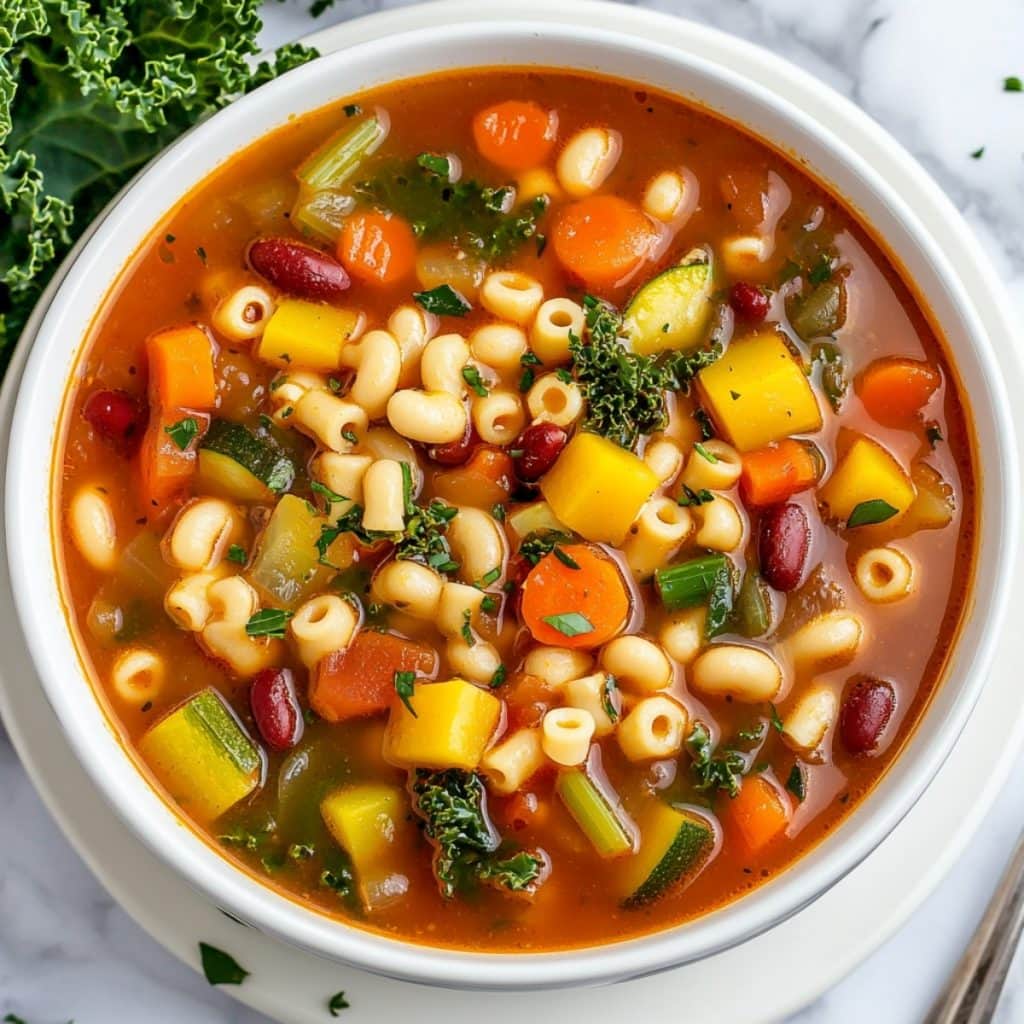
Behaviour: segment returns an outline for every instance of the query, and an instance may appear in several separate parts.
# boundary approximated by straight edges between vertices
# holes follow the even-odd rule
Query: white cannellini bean
[[[780,667],[771,656],[761,649],[737,644],[714,644],[701,653],[692,664],[692,681],[695,687],[704,693],[715,696],[730,695],[744,702],[758,702],[772,700],[780,691],[782,684],[782,673]]]
[[[80,487],[75,493],[68,508],[68,521],[72,539],[76,547],[89,564],[97,570],[108,572],[115,568],[118,556],[116,523],[110,499],[99,485],[91,484]]]
[[[621,135],[616,131],[603,127],[592,127],[579,132],[570,139],[559,155],[556,166],[558,181],[567,194],[575,198],[583,197],[597,191],[602,186],[614,169],[621,154]]]

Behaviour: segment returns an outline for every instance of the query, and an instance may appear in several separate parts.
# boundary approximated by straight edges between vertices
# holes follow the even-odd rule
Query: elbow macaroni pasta
[[[640,700],[619,725],[616,735],[620,748],[630,761],[639,762],[672,757],[680,752],[684,744],[688,720],[686,712],[679,704],[666,696],[656,695]]]
[[[424,391],[407,389],[397,391],[388,402],[387,417],[394,430],[404,437],[426,444],[445,444],[461,439],[465,431],[468,419],[465,407],[461,400],[453,394],[445,391]]]
[[[111,669],[111,683],[118,696],[127,703],[138,705],[154,700],[162,691],[166,673],[165,661],[157,652],[145,647],[130,647],[118,653]]]
[[[501,795],[509,795],[522,788],[544,763],[544,753],[541,740],[541,731],[536,728],[520,729],[485,753],[481,761],[481,769],[487,777],[493,790]]]
[[[486,443],[503,446],[507,445],[516,439],[525,425],[525,415],[520,397],[515,392],[504,390],[495,390],[483,397],[474,398],[472,406],[472,416],[474,425],[481,439]]]
[[[358,616],[352,604],[336,594],[321,594],[304,603],[295,613],[290,623],[290,630],[298,648],[300,658],[307,669],[314,669],[324,656],[348,646],[358,626]]]
[[[399,534],[404,528],[405,516],[405,499],[402,464],[394,460],[380,458],[367,468],[363,476],[363,510],[362,523],[365,530]]]
[[[311,389],[306,391],[295,405],[289,421],[323,447],[338,452],[350,452],[354,446],[353,435],[357,438],[367,430],[369,420],[366,411],[353,401],[343,399],[325,390]]]
[[[576,382],[559,380],[557,374],[544,374],[533,385],[527,394],[527,407],[534,422],[549,422],[565,428],[569,427],[579,419],[584,409],[583,396]]]
[[[875,603],[890,603],[908,596],[913,592],[915,585],[915,574],[913,562],[906,554],[894,547],[877,547],[867,551],[858,557],[854,570],[854,578],[859,588],[866,598]]]
[[[542,736],[542,747],[546,756],[557,764],[567,767],[581,764],[586,760],[595,731],[595,722],[588,712],[576,708],[564,707],[550,710],[545,714],[541,724]]]
[[[231,341],[252,341],[262,336],[266,324],[274,312],[276,305],[272,296],[265,288],[254,285],[247,285],[239,288],[221,300],[216,307],[212,318],[215,329]]]
[[[539,307],[530,331],[530,345],[535,355],[546,365],[555,365],[570,361],[570,335],[582,339],[585,323],[585,315],[581,305],[569,299],[560,297],[547,300]]]
[[[544,297],[542,285],[535,279],[519,271],[495,271],[485,277],[480,290],[480,300],[485,309],[497,317],[518,324],[528,323],[535,315]]]

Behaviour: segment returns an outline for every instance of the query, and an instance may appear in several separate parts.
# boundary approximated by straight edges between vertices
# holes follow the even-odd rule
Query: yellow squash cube
[[[557,519],[588,540],[620,545],[640,510],[659,485],[658,477],[639,457],[607,439],[596,434],[581,432],[574,436],[540,484],[541,491]]]
[[[803,370],[777,333],[765,331],[733,343],[719,360],[699,373],[698,380],[710,413],[715,423],[729,441],[742,452],[754,450],[793,435],[816,431],[822,427],[821,413],[813,390]]]
[[[258,346],[257,355],[261,360],[280,367],[305,368],[328,372],[339,368],[342,350],[359,325],[361,314],[351,311],[302,300],[288,299],[279,304],[266,325]]]
[[[408,801],[404,791],[397,787],[384,784],[368,783],[343,787],[330,793],[321,803],[321,815],[333,838],[348,854],[351,859],[363,902],[369,910],[389,899],[388,879],[394,872],[402,853],[403,835],[407,828]]]
[[[897,513],[901,515],[910,507],[915,497],[915,489],[908,475],[892,455],[876,441],[860,435],[852,443],[819,493],[821,500],[827,505],[830,516],[845,522],[857,506],[865,502],[880,499],[897,509]]]
[[[209,689],[201,692],[162,718],[143,735],[138,746],[150,769],[171,795],[185,811],[202,821],[213,821],[259,786],[262,773],[261,754],[216,691]]]
[[[455,678],[444,682],[417,684],[410,700],[412,711],[400,702],[392,706],[385,736],[385,754],[392,763],[406,767],[476,769],[498,723],[502,702],[492,694],[462,679]]]

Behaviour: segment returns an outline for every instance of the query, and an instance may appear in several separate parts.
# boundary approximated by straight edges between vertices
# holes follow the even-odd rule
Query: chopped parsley
[[[501,664],[494,672],[490,680],[489,685],[491,689],[495,689],[503,685],[507,677],[507,670],[505,665]]]
[[[460,630],[461,635],[467,646],[471,647],[475,646],[476,642],[472,627],[472,612],[469,608],[463,610],[463,621]]]
[[[451,170],[450,161],[447,156],[430,153],[423,153],[418,156],[416,161],[418,166],[434,174],[442,177],[446,179],[450,177]]]
[[[199,425],[196,419],[190,416],[182,419],[164,428],[164,432],[169,436],[179,450],[186,451],[199,432]]]
[[[712,464],[717,464],[719,461],[718,457],[708,450],[703,443],[698,442],[693,445],[695,451],[708,462]]]
[[[785,788],[795,796],[799,802],[803,802],[806,796],[806,781],[804,771],[799,763],[794,763],[785,784]]]
[[[886,521],[898,513],[898,509],[893,506],[883,499],[873,499],[859,503],[853,509],[846,523],[847,528],[853,528],[866,525],[875,525]]]
[[[821,385],[834,411],[839,413],[849,387],[846,361],[839,347],[833,342],[818,342],[811,346],[811,362],[821,366]]]
[[[532,566],[536,566],[542,558],[564,544],[572,542],[573,538],[567,533],[558,530],[544,529],[529,533],[520,546],[519,552]],[[580,568],[563,550],[560,557],[556,555],[563,564],[569,565],[566,558],[573,563],[573,568]]]
[[[696,722],[687,740],[687,744],[692,758],[691,768],[695,779],[695,788],[701,792],[715,792],[722,789],[732,797],[738,796],[742,776],[748,771],[747,759],[741,751],[726,749],[723,754],[716,756],[707,728],[700,722]]]
[[[976,160],[980,160],[983,156],[985,152],[985,146],[982,146],[970,153],[970,157]]]
[[[285,609],[265,608],[257,611],[248,620],[245,627],[245,631],[248,636],[253,637],[284,638],[286,634],[287,625],[295,612]]]
[[[705,504],[714,500],[714,495],[708,488],[702,488],[696,491],[684,484],[682,493],[677,498],[677,504],[682,507],[697,506]]]
[[[417,714],[410,701],[414,694],[415,682],[416,677],[413,671],[395,671],[393,681],[396,693],[412,716],[418,718]]]
[[[207,981],[211,985],[240,985],[250,973],[242,968],[233,957],[221,950],[204,942],[200,942],[199,946],[202,968]]]
[[[506,509],[504,505],[500,503],[497,503],[491,507],[491,516],[497,521],[503,523],[506,521]]]
[[[432,289],[413,293],[413,298],[423,309],[434,314],[461,317],[465,316],[472,308],[469,302],[458,292],[448,284],[442,284]]]
[[[1006,76],[1003,82],[1003,91],[1007,92],[1016,93],[1024,92],[1024,81],[1018,76]]]
[[[939,426],[933,423],[926,426],[925,434],[931,448],[934,450],[940,442],[945,440],[944,436]]]
[[[248,558],[247,553],[242,546],[233,543],[229,548],[226,556],[229,561],[244,566],[247,562]]]
[[[619,718],[619,711],[614,699],[615,694],[618,688],[616,678],[609,673],[605,673],[601,693],[601,703],[604,711],[611,723],[616,723]]]
[[[330,998],[327,1004],[328,1009],[332,1017],[336,1017],[340,1015],[341,1010],[350,1008],[350,1003],[348,1002],[344,991],[339,991]]]
[[[583,614],[576,612],[566,612],[541,617],[542,621],[566,637],[573,637],[593,632],[594,626]]]
[[[557,544],[552,547],[552,553],[556,558],[559,561],[568,568],[572,570],[579,570],[580,566],[566,551]]]
[[[489,586],[498,580],[501,575],[501,569],[499,566],[495,566],[482,577],[479,582],[479,586],[482,588]]]
[[[362,108],[357,104],[351,103],[352,104],[347,104],[343,107],[343,111],[346,117],[350,118],[356,116],[362,112]]]
[[[769,703],[770,715],[770,724],[780,735],[784,730],[784,726],[780,716],[774,703]]]
[[[482,378],[478,369],[470,364],[462,368],[461,374],[463,379],[470,388],[480,397],[485,397],[490,393]]]
[[[311,481],[310,486],[311,490],[322,497],[329,503],[338,503],[346,500],[345,496],[339,494],[318,481]]]

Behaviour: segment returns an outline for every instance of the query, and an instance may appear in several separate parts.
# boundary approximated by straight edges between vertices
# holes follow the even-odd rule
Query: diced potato
[[[639,457],[605,438],[591,433],[581,432],[570,441],[552,468],[542,479],[541,490],[557,519],[590,541],[621,544],[640,510],[659,485],[658,477]]]
[[[751,451],[795,434],[814,432],[821,428],[822,420],[818,403],[807,377],[779,335],[773,331],[763,331],[731,344],[722,358],[700,372],[698,379],[709,411],[716,425],[733,445],[742,452]]]
[[[880,499],[897,509],[898,514],[905,513],[915,498],[915,489],[907,474],[891,454],[877,442],[860,435],[854,440],[819,493],[832,517],[845,521],[857,506],[864,502]]]
[[[477,767],[498,723],[502,702],[492,694],[462,679],[455,678],[447,681],[429,684],[417,684],[409,701],[412,711],[402,702],[393,703],[385,736],[385,752],[389,760],[400,766],[441,769],[454,767],[472,771]]]
[[[330,371],[340,368],[342,349],[358,328],[362,315],[352,311],[297,299],[288,299],[280,303],[266,325],[256,353],[260,359],[276,366]]]
[[[508,516],[508,522],[511,527],[520,538],[526,538],[529,534],[539,531],[548,530],[566,532],[566,527],[556,517],[547,501],[536,501],[518,508]]]
[[[258,542],[257,550],[248,573],[250,581],[273,598],[276,603],[291,607],[320,587],[329,568],[320,565],[317,544],[326,520],[312,511],[306,502],[294,495],[287,494],[280,498]]]
[[[321,815],[333,838],[348,854],[351,859],[363,904],[369,909],[382,906],[401,893],[392,882],[400,855],[409,810],[407,797],[401,788],[384,784],[367,783],[340,788],[330,793],[321,803]]]
[[[208,688],[165,716],[147,731],[139,742],[139,750],[158,779],[186,812],[202,821],[213,821],[259,786],[262,770],[262,755],[216,692]]]

